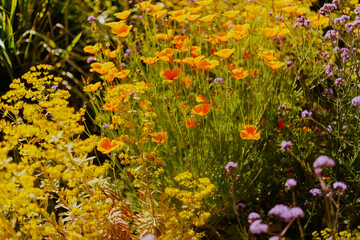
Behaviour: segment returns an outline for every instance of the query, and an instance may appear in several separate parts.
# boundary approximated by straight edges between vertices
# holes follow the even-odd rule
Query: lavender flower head
[[[292,215],[289,208],[286,205],[282,204],[276,204],[269,212],[269,214],[275,216],[282,218],[287,222],[290,221],[293,216]]]
[[[139,240],[156,240],[156,236],[154,235],[147,235],[143,237]]]
[[[237,206],[237,208],[238,210],[246,208],[246,205],[242,203],[238,203]]]
[[[290,212],[293,218],[303,218],[305,215],[303,211],[300,207],[294,207],[290,209]]]
[[[347,188],[347,185],[345,183],[341,182],[337,182],[333,183],[333,188],[338,190],[339,194],[339,195],[343,195],[343,194]]]
[[[226,171],[229,172],[233,169],[237,167],[238,166],[237,163],[232,162],[228,162],[226,166],[225,167]]]
[[[267,232],[269,228],[267,224],[264,224],[260,221],[262,220],[257,220],[255,221],[250,225],[249,230],[252,234],[258,234],[265,233]]]
[[[270,237],[269,240],[279,240],[281,239],[277,236],[272,236],[274,237]]]
[[[255,212],[251,212],[248,217],[248,221],[249,223],[253,223],[254,221],[259,219],[261,218],[259,214]]]
[[[290,189],[296,186],[297,185],[297,181],[295,179],[291,178],[287,180],[284,185],[285,185],[286,188]]]
[[[356,106],[360,105],[360,96],[357,96],[352,99],[352,103],[355,107]]]
[[[301,114],[301,115],[303,118],[308,117],[310,117],[312,114],[312,112],[307,111],[309,110],[304,110]]]
[[[317,188],[314,188],[309,191],[309,192],[312,196],[316,197],[317,196],[321,197],[322,195],[322,191],[321,190]]]
[[[281,144],[281,150],[285,152],[287,148],[289,148],[293,145],[291,141],[283,141]]]
[[[316,168],[331,167],[335,166],[335,161],[331,158],[325,155],[320,155],[315,161],[313,164],[313,168]]]
[[[88,22],[91,23],[95,21],[96,19],[97,18],[93,16],[89,16],[87,19]]]

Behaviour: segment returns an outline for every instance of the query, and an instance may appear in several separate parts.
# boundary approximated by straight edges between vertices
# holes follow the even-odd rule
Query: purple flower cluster
[[[225,167],[226,171],[229,172],[233,169],[237,167],[238,166],[237,163],[232,162],[228,162],[226,166]]]
[[[328,66],[326,66],[325,73],[325,75],[333,75],[332,71],[333,71],[335,64],[334,62],[330,62]]]
[[[317,196],[321,197],[322,195],[322,191],[321,190],[317,188],[314,188],[309,191],[309,192],[312,196],[316,197]]]
[[[324,38],[326,40],[330,40],[332,41],[338,39],[338,35],[337,31],[333,30],[328,30],[325,35]]]
[[[335,166],[335,161],[331,158],[325,155],[320,155],[315,161],[313,164],[313,168],[316,168],[331,167]]]
[[[349,58],[350,58],[350,50],[346,48],[342,48],[340,49],[341,53],[341,57],[343,61],[344,63],[346,59]]]
[[[352,103],[355,107],[356,106],[360,105],[360,96],[357,96],[352,99]]]
[[[344,84],[344,80],[342,78],[338,78],[336,79],[335,80],[335,85],[338,86]]]
[[[312,21],[313,20],[310,20],[303,16],[301,16],[297,18],[297,21],[294,26],[295,28],[300,27],[302,27],[307,28],[308,26]]]
[[[253,234],[257,234],[266,233],[269,229],[268,225],[267,224],[263,224],[261,220],[255,220],[249,227],[249,231]]]
[[[301,114],[301,115],[303,118],[308,117],[310,117],[312,114],[312,112],[307,111],[309,110],[304,110]]]
[[[237,206],[237,208],[238,210],[246,208],[246,205],[242,203],[238,203]]]
[[[87,19],[88,22],[91,23],[95,21],[97,19],[93,16],[89,16]]]
[[[325,3],[321,9],[320,7],[319,14],[327,16],[328,13],[332,11],[330,10],[336,9],[337,9],[337,8],[336,4],[332,3],[333,4],[329,3]]]
[[[284,185],[285,185],[286,188],[290,189],[296,186],[297,185],[297,181],[295,179],[291,178],[287,180]]]
[[[289,209],[289,207],[283,204],[276,204],[269,212],[269,214],[275,216],[279,217],[283,219],[287,222],[289,222],[292,218],[296,218],[299,217],[303,218],[305,215],[303,211],[300,207],[296,207]]]
[[[347,190],[347,185],[345,183],[341,182],[337,182],[333,183],[333,188],[338,190],[340,196],[341,195],[345,192],[346,188]]]
[[[292,145],[292,142],[290,141],[283,141],[281,144],[281,150],[285,152],[288,147],[289,149]]]
[[[346,23],[349,19],[350,21],[350,17],[347,15],[343,15],[340,17],[335,19],[334,22],[336,24],[340,22],[342,23]]]
[[[254,221],[259,219],[261,218],[259,214],[255,212],[251,212],[248,216],[248,221],[250,224],[254,222]]]
[[[214,81],[214,83],[221,83],[221,85],[224,81],[223,78],[215,78]]]

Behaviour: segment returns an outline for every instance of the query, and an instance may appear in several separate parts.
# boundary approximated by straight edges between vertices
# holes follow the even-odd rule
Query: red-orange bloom
[[[240,67],[241,68],[236,68],[234,69],[230,72],[235,79],[240,80],[246,77],[250,74],[250,70],[245,71],[244,68]]]
[[[103,109],[106,110],[114,112],[116,109],[119,103],[120,102],[116,100],[114,101],[113,101],[109,103],[107,103],[103,105]]]
[[[127,37],[131,30],[133,26],[131,24],[130,26],[125,23],[126,22],[121,21],[119,22],[113,22],[107,23],[105,24],[111,28],[113,33],[117,34],[117,36],[125,38],[126,37]]]
[[[115,67],[114,63],[112,62],[104,62],[106,63],[101,64],[103,63],[93,63],[89,66],[93,67],[90,69],[90,72],[96,72],[102,75],[106,74],[111,68]]]
[[[194,114],[204,117],[205,116],[209,113],[211,105],[212,104],[207,103],[203,103],[203,104],[196,105],[195,108],[194,106],[191,113]]]
[[[235,48],[231,48],[233,49],[223,49],[214,53],[216,55],[222,58],[227,59],[235,52]]]
[[[153,65],[159,60],[158,57],[151,58],[147,58],[143,56],[140,57],[140,58],[145,64],[149,65]]]
[[[173,57],[172,57],[176,50],[176,49],[167,48],[165,49],[164,50],[160,52],[156,52],[156,56],[159,57],[160,60],[166,62],[173,62]]]
[[[209,61],[208,59],[204,59],[202,60],[196,64],[197,67],[202,70],[208,71],[215,67],[219,65],[219,61],[215,60],[213,60]]]
[[[176,67],[172,70],[169,68],[163,70],[160,74],[160,76],[164,77],[165,79],[166,77],[166,81],[171,82],[178,78],[182,73],[182,70],[180,68]]]
[[[94,84],[90,84],[84,87],[84,91],[91,92],[96,92],[99,87],[100,87],[101,83],[102,82],[98,82]]]
[[[98,142],[97,147],[98,151],[102,152],[103,154],[107,154],[118,148],[120,145],[118,141],[116,140],[114,140],[110,141],[110,139],[106,137],[104,138],[103,138]]]
[[[259,140],[260,138],[260,132],[262,131],[258,131],[258,127],[253,125],[244,125],[243,123],[242,128],[242,130],[240,132],[240,136],[242,139],[251,140]]]
[[[193,128],[196,127],[196,123],[195,120],[191,119],[193,118],[188,118],[187,120],[186,118],[186,123],[189,128]]]
[[[271,70],[275,70],[275,71],[279,69],[281,67],[285,65],[285,64],[284,62],[274,61],[269,61],[271,62],[267,62],[265,63],[273,69]]]
[[[165,143],[165,142],[167,138],[167,132],[159,132],[155,134],[154,137],[151,138],[151,141],[154,142],[161,144]]]
[[[124,10],[126,11],[119,12],[114,14],[114,16],[118,18],[118,19],[125,20],[127,19],[131,12],[131,10]]]

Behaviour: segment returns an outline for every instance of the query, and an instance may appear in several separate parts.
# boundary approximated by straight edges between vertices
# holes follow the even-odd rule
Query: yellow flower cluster
[[[355,240],[360,239],[360,226],[358,226],[358,229],[353,232],[353,233],[347,230],[343,231],[341,231],[335,234],[336,235],[336,239],[343,240]],[[314,240],[320,240],[331,239],[332,237],[332,232],[330,228],[326,228],[320,231],[321,232],[316,231],[312,233],[313,239]]]
[[[129,239],[132,233],[125,220],[132,219],[133,215],[119,196],[112,191],[104,176],[109,164],[98,166],[92,164],[92,157],[87,156],[95,147],[98,140],[97,135],[81,140],[80,135],[84,132],[84,127],[81,123],[85,110],[75,111],[73,107],[68,107],[69,91],[57,89],[62,79],[49,74],[53,66],[45,65],[39,65],[30,69],[21,79],[16,79],[10,86],[11,90],[3,96],[0,102],[0,110],[3,114],[0,123],[0,134],[4,137],[0,144],[0,239],[12,239],[16,238],[27,239],[93,239],[110,238],[115,234],[120,233]]]
[[[210,212],[206,211],[205,199],[215,193],[215,187],[208,178],[203,178],[193,179],[193,175],[189,172],[183,172],[174,178],[178,185],[177,189],[169,187],[165,189],[165,196],[168,200],[170,206],[172,201],[179,201],[183,204],[178,208],[174,207],[171,211],[169,210],[167,214],[170,216],[165,225],[166,229],[164,235],[162,235],[160,239],[174,239],[178,236],[183,236],[183,239],[199,239],[204,233],[196,234],[192,226],[199,227],[203,226],[207,223],[211,216]]]

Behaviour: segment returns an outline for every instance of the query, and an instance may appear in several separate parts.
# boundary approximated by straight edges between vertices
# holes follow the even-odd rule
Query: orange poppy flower
[[[187,36],[179,36],[179,35],[175,37],[174,38],[171,42],[173,44],[175,44],[175,46],[177,49],[181,49],[187,46],[184,46],[189,43],[189,37]],[[186,52],[188,49],[189,48],[186,48]]]
[[[193,22],[197,20],[201,15],[188,15],[186,19],[190,21],[191,22]]]
[[[155,35],[156,39],[159,40],[169,40],[173,38],[174,37],[173,30],[171,29],[169,29],[167,33],[160,33]]]
[[[234,69],[230,72],[232,76],[233,77],[238,80],[240,80],[246,77],[250,74],[250,70],[245,71],[243,67],[239,67],[241,68],[236,68]]]
[[[130,70],[123,70],[114,74],[115,77],[121,79],[125,79],[128,75],[130,72]]]
[[[226,18],[232,19],[239,13],[241,12],[238,10],[236,11],[230,11],[226,12],[223,14],[221,15],[228,17]]]
[[[196,58],[190,57],[185,58],[181,61],[185,63],[186,63],[191,66],[194,66],[200,62],[205,56],[201,55],[203,56],[194,57]]]
[[[267,51],[266,51],[258,53],[258,56],[268,62],[271,61],[276,61],[280,54],[280,52],[276,52],[273,50],[269,50]]]
[[[185,85],[185,88],[188,89],[191,85],[192,81],[190,77],[185,77],[184,76],[183,81]]]
[[[194,8],[187,7],[185,8],[189,11],[190,11],[191,14],[195,14],[199,12],[202,8],[202,6],[197,6],[199,7],[192,7]]]
[[[192,57],[198,57],[201,53],[201,47],[197,46],[191,46],[190,50]]]
[[[217,37],[213,37],[211,38],[203,39],[213,45],[217,45],[215,44],[219,43],[219,39]]]
[[[294,13],[296,16],[297,17],[298,17],[308,12],[310,10],[306,7],[299,7],[301,8],[296,8],[296,9]]]
[[[282,11],[290,14],[295,12],[295,10],[299,7],[297,6],[287,6],[285,7],[284,7],[281,9]]]
[[[103,154],[107,154],[117,149],[120,145],[119,141],[115,140],[110,141],[110,139],[106,137],[100,140],[97,145],[97,150],[103,153]]]
[[[151,4],[151,0],[147,1],[145,1],[139,4],[135,5],[137,8],[143,11],[146,11],[148,8],[149,10],[149,8]]]
[[[199,104],[193,107],[192,111],[190,112],[193,114],[194,114],[198,115],[202,117],[206,116],[209,112],[210,110],[211,104],[207,103],[202,103],[204,104]]]
[[[117,36],[125,38],[126,37],[127,37],[131,30],[133,26],[131,24],[130,26],[125,23],[124,21],[119,21],[121,22],[112,22],[104,24],[106,25],[113,29],[112,30],[113,33],[117,34]]]
[[[143,56],[141,56],[140,59],[141,60],[146,64],[149,65],[153,65],[159,60],[158,57],[151,58],[147,58]]]
[[[88,46],[87,46],[83,48],[84,52],[88,53],[93,54],[97,53],[101,48],[102,50],[102,44],[100,43],[95,44],[93,47],[92,45]]]
[[[238,25],[240,24],[233,26],[230,30],[228,34],[232,37],[239,41],[249,34],[250,24],[248,24]]]
[[[112,62],[106,62],[104,63],[93,63],[89,66],[93,67],[90,69],[90,72],[96,72],[102,75],[106,74],[110,69],[115,67],[115,64]]]
[[[148,7],[153,15],[155,13],[157,12],[160,12],[164,7],[160,5],[151,5]]]
[[[191,119],[193,118],[188,118],[187,120],[186,118],[186,123],[189,128],[193,128],[196,127],[196,123],[195,120]]]
[[[160,76],[164,77],[165,78],[167,79],[164,81],[170,82],[174,81],[176,79],[182,74],[182,70],[180,68],[176,67],[172,70],[169,68],[163,70],[160,74]]]
[[[172,56],[175,52],[176,50],[175,49],[168,48],[164,49],[164,50],[160,52],[156,52],[156,54],[155,54],[161,61],[168,62],[170,61],[171,62],[173,61],[173,57]]]
[[[103,110],[112,111],[113,113],[116,109],[119,103],[120,102],[116,100],[114,101],[113,101],[109,103],[107,103],[103,105]]]
[[[248,59],[248,55],[245,49],[243,49],[243,55],[245,59]]]
[[[271,70],[275,70],[275,71],[279,69],[281,67],[285,65],[285,64],[284,62],[274,61],[269,61],[271,62],[267,62],[265,63],[273,69]]]
[[[205,22],[206,23],[210,23],[217,14],[216,13],[212,15],[208,15],[201,18],[198,20]]]
[[[158,20],[167,13],[167,10],[160,10],[162,11],[158,11],[150,14],[152,16],[156,19]]]
[[[152,142],[155,142],[159,144],[164,144],[167,138],[167,132],[159,132],[155,134],[151,139]]]
[[[319,14],[316,16],[308,19],[312,20],[311,24],[316,25],[314,26],[318,27],[324,24],[328,24],[329,22],[329,18],[327,18],[324,16]]]
[[[210,103],[204,96],[200,95],[199,94],[196,98],[196,102],[200,103],[201,102],[206,102],[204,103],[210,104]]]
[[[208,59],[204,59],[202,60],[198,63],[196,65],[199,69],[203,70],[208,71],[215,67],[219,65],[219,61],[215,60],[213,60],[209,61]]]
[[[222,42],[225,42],[232,38],[232,35],[228,33],[219,33],[213,36],[218,39]]]
[[[235,52],[235,48],[231,48],[233,49],[223,49],[214,53],[216,55],[222,58],[227,59]]]
[[[202,7],[206,7],[207,6],[213,2],[213,0],[201,0],[203,1],[199,1],[195,2],[196,4],[202,6]]]
[[[185,10],[179,10],[177,11],[173,11],[167,12],[171,15],[170,18],[171,19],[178,21],[179,23],[183,23],[188,15],[189,14],[186,14]]]
[[[292,3],[293,3],[293,0],[277,0],[276,2],[275,0],[275,5],[278,7],[282,8],[287,6]]]
[[[126,11],[119,12],[114,14],[115,17],[121,20],[125,20],[127,19],[131,12],[131,10],[124,10]]]
[[[106,49],[101,52],[106,56],[110,58],[117,58],[115,57],[119,54],[119,50],[117,49],[113,51],[110,51],[110,49]]]
[[[258,131],[258,127],[253,125],[244,125],[243,123],[242,128],[242,130],[240,132],[240,136],[242,139],[251,140],[259,140],[260,138],[260,132],[262,131]]]
[[[94,84],[90,84],[84,87],[84,91],[91,92],[96,92],[100,86],[101,84],[101,82],[98,82]]]

